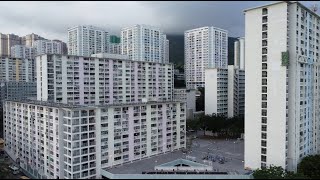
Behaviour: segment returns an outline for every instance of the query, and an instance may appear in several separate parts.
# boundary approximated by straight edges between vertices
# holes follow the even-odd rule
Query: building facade
[[[228,65],[228,117],[235,117],[237,116],[244,117],[245,107],[245,71],[242,69],[236,68],[235,65]]]
[[[121,29],[121,48],[122,54],[128,55],[131,60],[140,61],[154,62],[163,63],[169,63],[169,42],[166,38],[166,36],[163,31],[156,27],[144,25],[134,25],[134,26]]]
[[[36,82],[26,82],[8,81],[0,81],[0,109],[2,109],[2,105],[4,100],[7,99],[31,99],[36,99],[37,95],[37,93]]]
[[[64,42],[60,40],[56,40],[56,39],[51,41],[59,43],[61,44],[62,52],[61,54],[65,55],[69,54],[68,53],[67,43]]]
[[[116,54],[121,54],[121,43],[110,43],[110,47],[109,51],[110,49],[109,53]]]
[[[48,40],[44,38],[39,35],[32,33],[33,34],[29,34],[25,36],[21,37],[21,45],[24,45],[28,47],[33,47],[35,42],[35,41],[40,40]]]
[[[185,46],[184,50],[185,54],[185,69],[186,85],[187,89],[196,89],[199,87],[205,87],[205,68],[227,68],[228,64],[228,32],[222,29],[214,27],[203,27],[195,29],[185,31],[184,36],[184,42]]]
[[[205,72],[205,113],[206,115],[210,115],[214,114],[221,115],[227,117],[228,115],[228,69],[217,68],[214,68],[210,69],[206,69]]]
[[[30,82],[34,82],[36,77],[35,73],[35,63],[34,59],[23,59],[17,58],[1,57],[0,60],[0,81],[19,81]]]
[[[239,38],[238,39],[238,40],[234,42],[234,65],[236,68],[244,70],[245,68],[245,38],[243,37]]]
[[[63,54],[64,49],[63,48],[63,42],[54,41],[46,40],[38,40],[33,43],[34,50],[35,48],[36,55],[47,54]]]
[[[185,114],[186,104],[179,102],[156,102],[152,103],[100,106],[81,106],[61,104],[38,101],[19,101],[7,100],[4,105],[4,129],[5,149],[8,154],[13,160],[18,161],[21,168],[34,178],[63,179],[90,179],[101,178],[101,169],[104,168],[128,162],[145,158],[162,153],[168,152],[182,148],[185,148],[186,136],[185,131],[186,125]]]
[[[24,45],[15,45],[11,47],[11,57],[15,58],[30,59],[34,59],[36,54],[35,53],[35,48],[31,47],[28,47]]]
[[[109,51],[109,33],[105,30],[104,29],[93,26],[77,26],[68,29],[68,54],[71,55],[86,56],[90,56],[91,54],[104,53],[108,53]]]
[[[296,171],[298,162],[307,155],[320,153],[319,145],[320,141],[318,132],[320,116],[319,111],[319,54],[319,38],[320,17],[315,13],[298,2],[284,1],[253,8],[245,10],[245,38],[246,44],[245,65],[246,69],[245,73],[246,79],[245,99],[246,103],[245,116],[245,167],[253,169],[259,168],[271,165],[280,166],[288,170]]]
[[[179,88],[175,88],[173,94],[174,100],[184,102],[186,102],[186,107],[187,112],[186,113],[187,119],[192,119],[193,117],[193,115],[196,110],[196,90],[192,89]]]
[[[244,99],[245,91],[245,71],[237,68],[233,65],[229,65],[227,69],[217,68],[210,69],[206,69],[206,75],[205,98],[205,114],[210,115],[214,114],[221,115],[226,117],[230,117],[243,116],[245,108],[245,97]]]
[[[38,100],[77,104],[104,104],[125,103],[155,101],[167,101],[173,99],[173,64],[167,64],[138,61],[134,61],[125,59],[90,57],[76,56],[54,55],[43,55],[36,58],[37,67],[37,82]]]
[[[19,36],[12,34],[4,34],[0,33],[0,56],[3,57],[7,57],[11,56],[11,47],[15,45],[21,45],[21,38]]]

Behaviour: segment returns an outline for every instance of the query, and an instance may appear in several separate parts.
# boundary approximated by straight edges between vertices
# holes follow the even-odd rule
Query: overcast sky
[[[146,24],[160,27],[167,34],[182,34],[187,30],[203,26],[214,26],[228,30],[231,37],[238,37],[244,35],[244,17],[243,10],[249,8],[260,5],[271,3],[270,1],[258,1],[254,2],[250,1],[232,1],[226,2],[220,1],[194,1],[190,2],[168,1],[157,2],[135,1],[129,1],[87,2],[83,1],[79,2],[35,2],[30,1],[10,2],[1,1],[0,4],[0,33],[13,33],[21,36],[26,34],[35,33],[49,39],[56,39],[67,40],[67,28],[78,25],[93,25],[104,28],[113,34],[119,35],[122,27],[130,26],[134,24]],[[301,2],[308,7],[317,2]]]

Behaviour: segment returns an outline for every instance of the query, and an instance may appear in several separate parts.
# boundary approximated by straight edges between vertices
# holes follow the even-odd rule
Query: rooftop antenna
[[[315,13],[317,13],[318,8],[318,4],[314,4],[311,6],[311,10]]]

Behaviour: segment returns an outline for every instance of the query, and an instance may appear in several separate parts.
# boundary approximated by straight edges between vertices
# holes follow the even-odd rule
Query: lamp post
[[[236,142],[234,140],[234,154],[235,152],[235,146]]]

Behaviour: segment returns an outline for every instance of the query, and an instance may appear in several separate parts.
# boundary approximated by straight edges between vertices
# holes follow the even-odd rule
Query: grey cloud
[[[14,33],[20,35],[28,34],[33,32],[50,39],[56,39],[67,40],[67,29],[72,26],[84,24],[89,25],[93,25],[105,28],[112,33],[119,34],[121,28],[135,24],[148,24],[160,27],[168,34],[183,34],[186,30],[203,26],[214,26],[229,30],[229,36],[244,36],[244,17],[243,10],[252,7],[271,3],[266,1],[228,1],[224,2],[220,1],[195,1],[187,2],[171,1],[163,2],[156,1],[150,2],[117,1],[98,2],[83,1],[79,2],[0,2],[0,33]],[[301,2],[307,6],[316,2]]]

